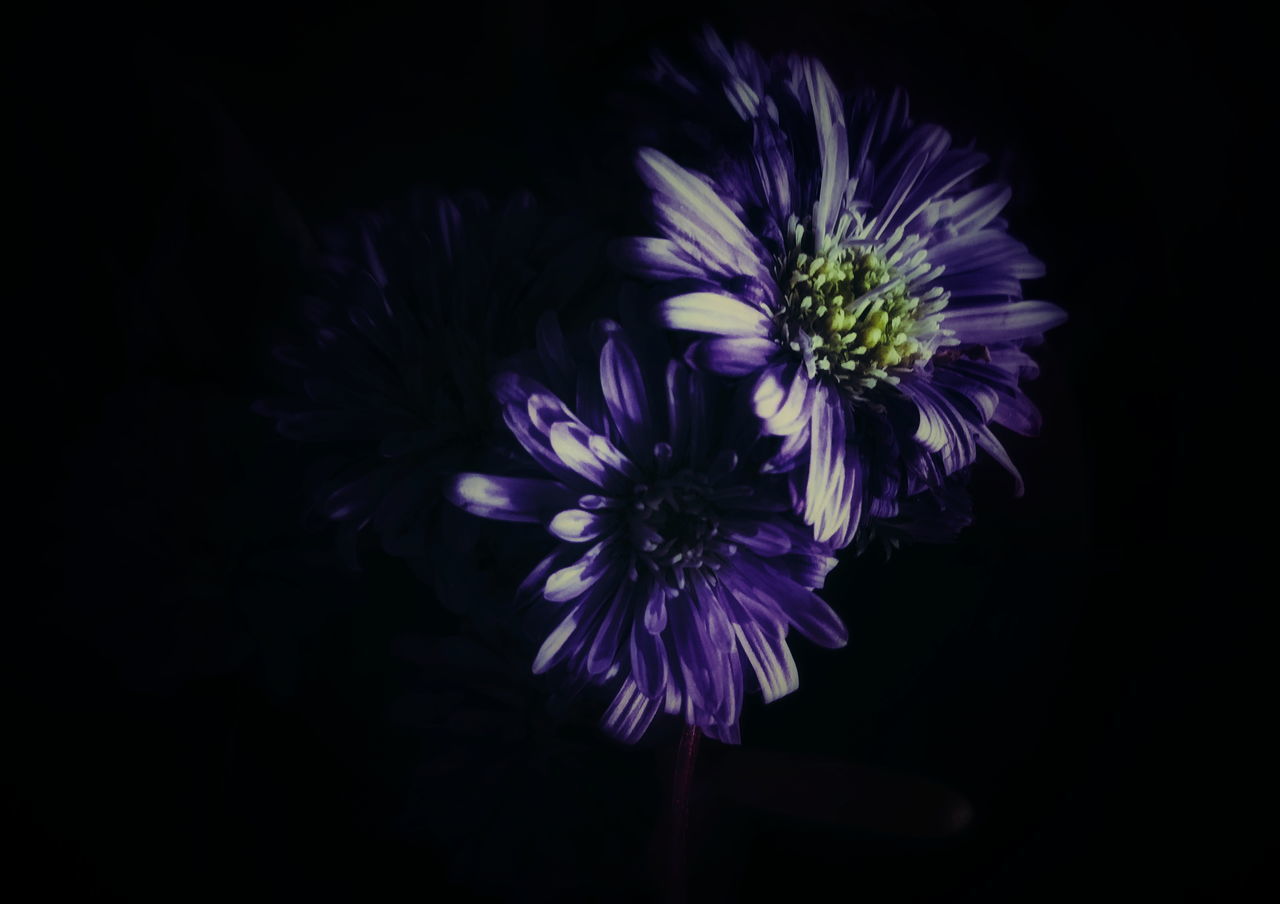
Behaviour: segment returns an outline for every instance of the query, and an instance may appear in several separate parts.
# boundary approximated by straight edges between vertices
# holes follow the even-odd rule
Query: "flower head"
[[[753,409],[767,432],[783,439],[770,468],[788,473],[797,492],[797,508],[819,539],[842,547],[853,540],[863,520],[896,518],[908,499],[927,493],[941,506],[954,492],[956,478],[983,449],[1021,479],[991,427],[994,423],[1027,435],[1036,431],[1040,416],[1017,384],[1036,367],[1021,348],[1066,318],[1051,302],[1023,300],[1020,281],[1042,275],[1042,265],[1008,231],[999,214],[1011,196],[1007,186],[975,180],[987,157],[971,149],[954,147],[944,128],[912,121],[902,91],[883,98],[865,91],[846,102],[819,61],[795,56],[766,62],[744,44],[729,49],[708,32],[699,74],[687,76],[663,61],[658,74],[686,111],[700,101],[721,133],[693,132],[702,140],[684,143],[690,168],[651,147],[638,152],[637,167],[651,195],[654,224],[661,235],[618,242],[617,255],[629,270],[661,285],[658,318],[666,327],[692,334],[685,358],[698,368],[749,381]]]
[[[520,588],[526,598],[540,600],[552,622],[533,663],[535,673],[563,665],[576,679],[618,687],[603,722],[610,732],[628,743],[639,738],[662,709],[722,740],[736,742],[748,669],[768,702],[795,689],[798,676],[785,639],[790,627],[822,646],[842,646],[847,634],[837,615],[815,594],[835,560],[790,511],[785,480],[758,472],[756,431],[734,419],[735,407],[719,397],[717,383],[657,348],[636,342],[614,322],[597,324],[594,348],[574,354],[559,332],[544,325],[539,346],[540,380],[527,372],[502,374],[495,383],[507,426],[524,451],[524,474],[504,476],[462,472],[446,490],[455,504],[484,517],[541,524],[558,542]]]
[[[281,435],[321,445],[329,455],[326,476],[315,490],[313,508],[322,519],[345,526],[349,536],[371,527],[391,555],[423,557],[434,544],[427,540],[449,535],[436,525],[442,475],[485,454],[496,418],[486,387],[497,361],[523,347],[543,311],[565,309],[587,294],[600,270],[589,265],[599,255],[600,241],[575,222],[542,213],[524,193],[497,207],[478,194],[443,195],[421,190],[401,203],[351,218],[326,231],[328,254],[305,309],[309,330],[301,341],[276,353],[295,369],[297,389],[290,395],[258,404],[258,410],[274,418]]]

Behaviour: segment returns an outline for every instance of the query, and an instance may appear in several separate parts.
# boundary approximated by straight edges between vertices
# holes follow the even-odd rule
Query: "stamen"
[[[888,369],[899,371],[914,368],[928,361],[935,348],[949,340],[935,315],[947,305],[946,292],[936,285],[916,297],[912,292],[913,280],[936,270],[927,263],[927,253],[915,236],[905,237],[900,226],[887,240],[878,242],[863,235],[861,217],[841,219],[844,230],[856,224],[858,231],[840,244],[830,243],[813,257],[797,248],[805,225],[798,220],[789,222],[789,230],[798,237],[782,263],[787,304],[780,316],[784,344],[799,356],[811,378],[819,373],[832,374],[840,385],[855,396],[881,382],[898,383]]]

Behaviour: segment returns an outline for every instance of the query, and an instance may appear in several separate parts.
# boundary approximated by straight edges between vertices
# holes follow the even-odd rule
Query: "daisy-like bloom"
[[[974,181],[988,158],[973,149],[955,147],[942,127],[912,121],[903,92],[882,98],[865,91],[846,102],[819,61],[795,56],[767,62],[745,45],[730,50],[708,32],[699,73],[688,75],[660,60],[659,75],[677,110],[707,109],[708,127],[676,129],[695,170],[650,147],[638,151],[638,170],[651,195],[654,223],[661,236],[625,239],[615,247],[624,268],[661,285],[658,319],[668,328],[692,334],[686,359],[700,369],[749,381],[752,405],[766,432],[783,438],[771,468],[791,475],[798,510],[819,539],[841,547],[853,540],[862,521],[895,518],[906,501],[923,493],[944,501],[982,448],[1013,473],[1021,494],[1021,480],[991,425],[1030,435],[1038,429],[1039,413],[1017,384],[1037,369],[1023,349],[1066,318],[1057,305],[1022,298],[1021,281],[1042,275],[1042,264],[1011,236],[999,214],[1011,196],[1007,185]]]
[[[496,362],[525,346],[542,311],[565,309],[592,292],[601,270],[590,267],[603,243],[576,223],[541,212],[528,195],[519,194],[497,207],[478,194],[445,195],[419,190],[406,201],[377,212],[353,216],[325,232],[326,259],[305,308],[309,330],[299,344],[277,350],[277,356],[293,367],[296,387],[292,395],[259,403],[257,410],[273,418],[281,435],[319,445],[328,456],[312,505],[319,518],[343,526],[350,542],[360,530],[373,529],[389,554],[422,558],[448,534],[439,524],[442,476],[483,455],[500,423],[487,389]]]
[[[540,524],[558,541],[523,583],[518,595],[541,602],[551,626],[532,664],[538,674],[562,664],[573,679],[618,688],[602,724],[625,743],[639,739],[659,711],[676,714],[714,738],[736,743],[748,669],[768,702],[796,689],[798,674],[785,637],[791,627],[821,646],[838,647],[846,643],[846,630],[835,612],[814,593],[836,560],[791,511],[784,479],[758,473],[758,430],[721,396],[720,382],[631,339],[616,323],[601,320],[594,331],[594,351],[572,351],[559,332],[545,323],[539,335],[540,380],[527,372],[502,374],[495,383],[507,426],[525,452],[527,472],[514,477],[462,472],[448,486],[449,499],[478,516]]]

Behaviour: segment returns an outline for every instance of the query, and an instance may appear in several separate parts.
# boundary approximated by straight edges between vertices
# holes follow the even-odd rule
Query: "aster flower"
[[[748,668],[768,702],[796,689],[798,675],[785,638],[791,627],[820,646],[839,647],[847,641],[843,623],[816,593],[835,560],[790,511],[784,480],[758,473],[757,431],[732,415],[739,409],[722,398],[719,383],[643,343],[635,343],[615,322],[601,321],[594,334],[596,352],[576,350],[547,322],[539,335],[538,366],[501,375],[495,383],[507,427],[524,451],[525,473],[502,476],[461,472],[448,485],[449,499],[483,517],[540,524],[558,541],[520,587],[521,599],[538,601],[551,626],[532,664],[538,674],[561,665],[574,679],[618,689],[602,721],[608,732],[628,743],[640,738],[660,710],[677,716],[715,738],[736,743]]]
[[[313,511],[321,520],[342,526],[349,542],[361,531],[371,528],[389,554],[413,558],[448,544],[456,532],[439,525],[441,475],[485,454],[497,419],[486,388],[496,361],[524,346],[542,311],[569,309],[589,292],[599,277],[600,241],[579,223],[540,212],[529,195],[519,194],[497,208],[479,194],[444,195],[424,190],[380,211],[353,216],[325,231],[326,260],[304,309],[309,330],[301,342],[278,350],[276,355],[295,370],[293,394],[259,403],[257,410],[273,418],[281,435],[321,446],[328,456],[313,496]]]
[[[1042,275],[1043,268],[998,217],[1011,195],[1007,185],[975,179],[988,158],[973,149],[955,147],[940,126],[913,122],[902,90],[883,98],[865,90],[846,102],[818,60],[794,56],[767,62],[744,44],[730,49],[708,32],[698,68],[686,74],[659,57],[658,76],[682,116],[703,108],[707,125],[671,130],[690,167],[649,146],[637,152],[638,171],[650,193],[657,236],[626,239],[615,245],[618,258],[629,271],[659,284],[658,320],[690,336],[685,359],[700,369],[748,382],[752,406],[765,431],[782,439],[770,468],[790,475],[799,511],[818,539],[841,548],[853,540],[864,520],[897,519],[922,496],[946,523],[962,524],[968,517],[950,510],[959,479],[983,449],[1021,480],[992,425],[1031,435],[1039,428],[1039,413],[1017,384],[1037,369],[1023,349],[1066,318],[1057,305],[1023,298],[1021,281]]]

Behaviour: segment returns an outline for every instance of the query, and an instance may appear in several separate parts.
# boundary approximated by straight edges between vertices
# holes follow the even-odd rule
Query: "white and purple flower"
[[[1008,186],[974,179],[988,158],[972,149],[954,147],[944,128],[912,121],[902,91],[882,99],[867,91],[846,102],[819,61],[795,56],[766,61],[744,44],[730,50],[711,32],[704,38],[701,74],[687,75],[660,59],[659,78],[685,116],[701,102],[712,128],[674,130],[698,136],[685,166],[653,147],[639,150],[637,168],[650,193],[656,236],[618,241],[616,255],[627,270],[661,286],[657,314],[662,325],[690,335],[685,359],[698,369],[749,382],[752,406],[765,431],[782,439],[769,468],[790,475],[797,509],[818,539],[842,548],[854,539],[861,523],[898,516],[908,501],[925,494],[943,501],[982,448],[1021,480],[992,425],[1030,436],[1040,427],[1038,410],[1017,385],[1037,369],[1023,348],[1066,317],[1054,303],[1023,299],[1021,281],[1042,275],[1043,265],[1010,235],[999,214],[1011,197]]]
[[[522,584],[520,595],[547,608],[551,627],[534,659],[535,673],[563,666],[578,680],[618,688],[603,720],[607,731],[625,742],[637,741],[661,710],[677,716],[714,738],[737,743],[744,692],[754,680],[768,702],[797,688],[796,668],[785,638],[791,628],[823,647],[840,647],[848,638],[839,617],[815,592],[835,562],[829,545],[817,541],[790,509],[785,478],[759,474],[757,431],[737,417],[718,380],[668,357],[663,342],[652,348],[634,341],[615,322],[599,322],[589,351],[574,353],[556,327],[545,320],[538,332],[539,380],[525,371],[502,374],[495,383],[507,426],[524,451],[524,473],[502,476],[462,472],[451,481],[446,493],[458,506],[483,517],[540,524],[559,541]]]

